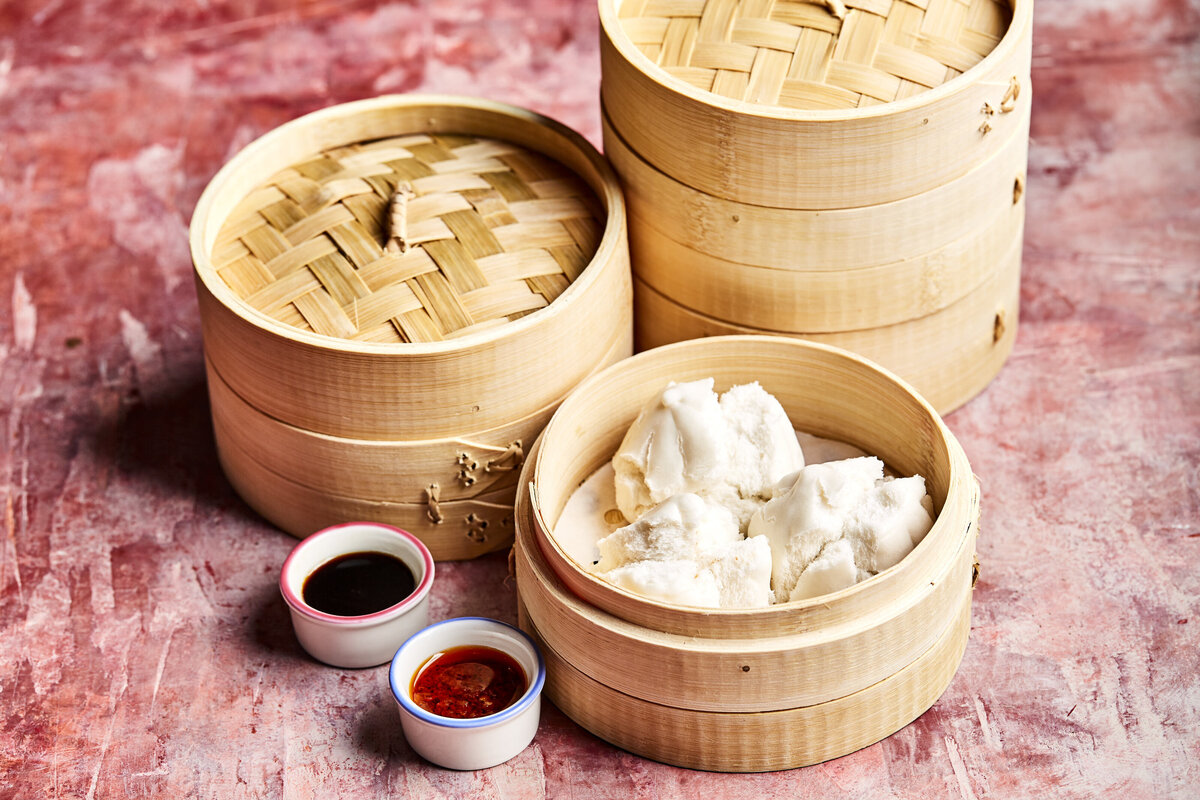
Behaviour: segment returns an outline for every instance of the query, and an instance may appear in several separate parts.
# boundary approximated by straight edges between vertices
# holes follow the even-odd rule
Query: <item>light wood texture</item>
[[[256,453],[281,477],[317,491],[369,500],[422,502],[428,486],[438,484],[444,499],[468,498],[485,491],[514,485],[527,448],[558,405],[556,403],[505,427],[449,439],[402,441],[348,439],[305,431],[262,414],[236,395],[208,364],[208,384],[215,437],[220,448],[233,441]]]
[[[897,264],[890,277],[898,283],[913,281],[912,272],[901,266],[977,234],[1011,212],[1024,192],[1014,192],[1014,186],[1024,186],[1027,160],[1029,115],[1026,107],[1005,144],[960,177],[913,196],[883,204],[822,210],[765,207],[708,195],[667,176],[636,155],[605,120],[604,133],[605,152],[622,181],[629,213],[635,272],[643,272],[644,239],[666,237],[691,249],[724,262],[786,270],[836,272]]]
[[[539,641],[547,667],[546,696],[575,722],[606,741],[643,757],[687,768],[729,772],[754,772],[797,768],[845,755],[889,736],[923,714],[947,689],[965,652],[970,626],[970,599],[968,595],[937,642],[912,663],[891,676],[856,693],[827,703],[768,712],[734,713],[703,711],[657,704],[617,692],[581,672],[546,644],[521,607],[517,607],[522,627]]]
[[[267,416],[237,395],[211,365],[207,363],[208,386],[215,434],[219,445],[231,442],[254,454],[257,460],[284,479],[330,495],[391,502],[424,503],[427,487],[437,484],[442,500],[468,499],[495,489],[513,488],[528,449],[558,406],[557,401],[526,417],[491,430],[465,431],[459,436],[433,440],[389,440],[344,438],[304,430]],[[608,352],[594,369],[598,370],[632,354],[631,308]]]
[[[839,271],[806,271],[749,266],[721,260],[672,241],[631,213],[629,218],[631,255],[638,280],[681,305],[728,323],[781,332],[810,333],[848,331],[892,325],[934,314],[961,299],[991,277],[1002,263],[1001,257],[1024,239],[1024,205],[1012,205],[978,230],[931,253],[894,263]]]
[[[604,357],[630,298],[625,216],[622,198],[609,166],[582,137],[547,118],[506,105],[480,100],[434,96],[388,96],[327,108],[283,125],[246,147],[219,172],[202,195],[191,224],[191,245],[207,356],[237,394],[263,413],[304,430],[354,438],[415,439],[453,437],[464,431],[497,427],[535,412],[562,397]],[[445,341],[402,343],[338,339],[284,323],[246,304],[216,270],[228,260],[221,232],[244,200],[272,176],[328,150],[392,137],[456,133],[502,140],[539,153],[578,176],[596,194],[604,221],[592,261],[552,304],[513,321],[498,320],[464,328]],[[412,250],[402,256],[383,255],[383,267],[404,269],[403,261],[423,259],[423,251]],[[537,238],[531,233],[519,238],[526,246]],[[353,247],[338,241],[339,253]]]
[[[683,636],[734,639],[797,633],[845,624],[898,602],[912,590],[931,581],[953,560],[976,509],[976,486],[964,453],[932,407],[896,377],[850,352],[790,338],[753,336],[692,340],[638,354],[603,371],[581,384],[559,409],[545,429],[532,475],[531,506],[537,541],[548,564],[573,594],[595,607],[635,625]],[[572,491],[612,456],[641,407],[672,381],[692,380],[713,377],[718,390],[756,380],[779,400],[795,427],[821,437],[843,440],[879,457],[898,473],[923,475],[938,514],[931,532],[904,560],[880,576],[824,598],[757,609],[700,609],[652,601],[617,587],[588,572],[561,550],[553,530]]]
[[[1000,371],[1012,349],[1017,333],[1020,295],[1021,241],[1016,241],[981,285],[948,307],[927,316],[892,325],[852,331],[795,334],[770,331],[729,323],[688,309],[641,282],[637,282],[635,294],[635,341],[642,350],[684,340],[725,335],[772,334],[825,343],[851,350],[895,372],[911,384],[942,414],[951,412],[983,390]]]
[[[1011,22],[1005,26],[992,0],[926,3],[889,2],[854,5],[843,24],[812,4],[731,2],[656,4],[635,0],[600,0],[602,98],[613,125],[634,152],[675,180],[717,197],[779,208],[832,209],[885,203],[927,191],[964,174],[1008,141],[1030,101],[1032,0],[1013,0]],[[969,31],[973,56],[947,38]],[[762,10],[806,19],[751,19]],[[664,46],[657,52],[643,48],[657,37]],[[817,107],[791,108],[775,104],[781,101]],[[688,66],[676,68],[680,56],[689,58]]]
[[[216,442],[220,464],[230,483],[248,505],[270,522],[291,535],[302,538],[328,526],[349,521],[383,522],[411,532],[423,541],[436,561],[469,559],[508,546],[513,538],[513,504],[515,485],[495,487],[470,499],[414,503],[371,500],[334,494],[291,481],[270,470],[238,442],[227,439]]]
[[[959,534],[957,552],[901,597],[873,611],[822,627],[784,626],[776,635],[757,638],[702,638],[665,633],[625,621],[579,599],[554,573],[537,542],[529,493],[523,481],[516,500],[515,566],[519,595],[528,620],[537,628],[544,642],[571,666],[615,691],[655,703],[704,711],[736,712],[769,711],[823,703],[857,692],[903,669],[931,647],[971,589],[977,531],[977,512]],[[536,450],[522,473],[530,473]]]

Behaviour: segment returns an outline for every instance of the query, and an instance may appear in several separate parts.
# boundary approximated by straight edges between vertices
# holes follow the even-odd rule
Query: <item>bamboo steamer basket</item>
[[[1006,143],[1028,110],[1033,0],[928,0],[850,0],[842,20],[818,3],[727,0],[664,3],[653,0],[600,0],[602,99],[613,126],[633,151],[665,174],[708,195],[762,206],[817,210],[883,204],[934,189],[966,173]]]
[[[1020,293],[1021,241],[1017,239],[984,282],[964,297],[933,314],[887,326],[835,332],[783,333],[730,323],[687,308],[640,281],[635,281],[635,340],[639,349],[648,349],[683,340],[726,335],[772,335],[792,337],[829,344],[854,351],[897,373],[912,385],[942,414],[951,412],[983,390],[998,373],[1011,352],[1017,334]]]
[[[191,244],[206,356],[234,392],[262,413],[300,429],[333,436],[387,440],[444,438],[510,424],[559,400],[605,356],[630,298],[625,212],[619,188],[607,164],[582,137],[553,121],[522,109],[482,100],[434,96],[388,96],[330,107],[285,124],[246,147],[217,174],[200,199],[191,226]],[[399,253],[384,247],[387,234],[395,231]]]
[[[640,349],[702,335],[761,333],[807,337],[855,350],[889,367],[917,386],[944,413],[971,398],[995,378],[1011,349],[1016,320],[1014,276],[1019,273],[1030,112],[1032,0],[858,0],[844,4],[811,0],[601,0],[604,150],[626,187],[635,283],[635,321]]]
[[[931,407],[908,386],[862,358],[838,349],[785,338],[728,337],[682,343],[640,354],[585,381],[559,409],[524,468],[517,503],[516,568],[523,624],[547,649],[549,697],[572,718],[596,734],[635,753],[682,766],[733,772],[795,767],[841,755],[885,737],[914,719],[940,696],[961,658],[969,613],[978,512],[978,488],[962,450]],[[938,513],[934,528],[911,554],[892,569],[849,589],[814,600],[746,610],[698,609],[645,600],[598,579],[574,562],[556,540],[554,524],[573,488],[611,457],[640,407],[670,379],[681,381],[713,376],[719,388],[756,379],[779,399],[798,429],[847,441],[878,455],[899,472],[924,474]]]
[[[555,402],[527,416],[487,431],[465,431],[459,436],[430,440],[389,440],[345,438],[304,430],[270,417],[246,402],[227,383],[210,363],[206,363],[215,437],[219,451],[229,444],[256,453],[255,459],[284,479],[330,495],[391,502],[427,503],[432,494],[440,501],[468,499],[494,489],[508,488],[512,492],[527,449],[544,427],[559,403]],[[614,363],[632,352],[631,308],[627,310],[614,342],[595,369]],[[304,536],[323,526],[307,522],[286,528],[295,535]],[[270,507],[264,517],[278,518],[278,512]]]
[[[1021,211],[1027,161],[1029,110],[1023,107],[1007,141],[985,160],[971,166],[969,172],[932,189],[884,204],[819,210],[765,207],[711,196],[675,180],[647,163],[625,143],[605,116],[603,129],[605,152],[622,181],[630,218],[630,235],[634,250],[634,268],[640,275],[650,268],[664,269],[639,240],[667,238],[723,264],[769,267],[778,270],[838,272],[897,265],[881,274],[879,279],[907,285],[918,281],[920,272],[910,266],[921,258],[992,227],[1000,216],[1015,217],[1014,209]],[[961,271],[977,275],[964,265]],[[690,276],[690,268],[677,270]]]
[[[815,604],[805,612],[805,620],[826,626],[848,614],[857,616],[884,597],[890,602],[898,594],[928,581],[926,572],[958,549],[955,543],[969,521],[974,481],[962,450],[934,410],[914,389],[890,372],[849,351],[797,339],[761,336],[726,336],[680,342],[646,351],[604,370],[581,383],[557,411],[542,434],[539,456],[531,465],[530,502],[538,541],[556,573],[578,597],[627,621],[682,635],[731,637],[776,633],[782,605],[763,610],[698,612],[644,600],[584,571],[559,545],[553,529],[570,495],[586,478],[610,460],[640,409],[670,382],[713,377],[718,392],[738,383],[757,381],[779,400],[794,427],[820,437],[841,440],[879,457],[900,475],[923,474],[937,514],[933,529],[916,549],[883,580],[864,581],[849,591],[850,601],[835,605]]]
[[[997,268],[997,258],[1023,237],[1025,172],[1028,146],[1028,112],[1008,143],[966,175],[919,195],[877,206],[819,211],[768,208],[711,197],[667,177],[636,156],[606,124],[605,149],[624,184],[629,211],[631,253],[636,277],[679,304],[718,319],[763,330],[791,333],[838,332],[891,325],[938,312],[976,288]]]

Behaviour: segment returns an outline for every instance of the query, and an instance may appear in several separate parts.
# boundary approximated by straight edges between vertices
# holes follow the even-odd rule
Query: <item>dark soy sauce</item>
[[[415,578],[410,568],[400,559],[389,554],[377,552],[357,552],[340,556],[321,565],[303,581],[302,594],[304,602],[313,608],[328,614],[350,617],[376,613],[399,603],[412,594],[415,588]]]

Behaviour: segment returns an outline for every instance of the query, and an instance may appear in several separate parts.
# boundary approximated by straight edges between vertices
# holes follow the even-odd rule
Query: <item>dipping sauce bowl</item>
[[[426,760],[449,769],[472,770],[494,766],[517,756],[532,740],[539,725],[541,692],[545,681],[545,665],[536,645],[525,633],[503,622],[479,617],[463,617],[438,622],[413,635],[396,652],[391,664],[389,675],[392,692],[399,706],[402,728],[411,747]],[[525,673],[525,691],[512,703],[496,713],[472,718],[454,718],[432,713],[419,705],[413,698],[414,679],[431,659],[445,652],[464,647],[483,647],[501,651],[511,657]]]
[[[424,544],[409,532],[384,524],[355,522],[323,529],[298,543],[283,564],[280,579],[280,591],[289,608],[295,633],[302,647],[314,658],[332,666],[352,668],[369,667],[387,663],[405,640],[428,624],[428,597],[435,571],[432,556]],[[413,590],[403,599],[374,611],[345,616],[318,609],[305,600],[305,584],[319,570],[354,554],[380,554],[397,559],[411,572]]]

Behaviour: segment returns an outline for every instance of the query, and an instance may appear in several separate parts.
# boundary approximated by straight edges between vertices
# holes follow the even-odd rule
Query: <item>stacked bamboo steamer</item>
[[[635,283],[635,326],[639,349],[688,338],[735,333],[768,333],[812,339],[852,349],[895,371],[916,386],[943,414],[966,401],[991,382],[1010,352],[1016,336],[1029,118],[1032,0],[600,0],[604,146],[626,190]]]
[[[946,689],[962,657],[969,629],[980,493],[962,448],[927,401],[893,374],[846,350],[784,337],[735,336],[686,341],[636,355],[584,381],[557,411],[524,467],[517,499],[516,571],[521,625],[539,641],[548,665],[546,693],[562,711],[596,735],[639,755],[690,768],[745,772],[799,767],[849,753],[888,736],[922,714]],[[686,381],[714,377],[717,390],[756,380],[780,401],[796,429],[850,443],[884,460],[898,474],[923,474],[936,510],[935,524],[922,542],[896,566],[849,588],[814,599],[743,610],[690,608],[644,599],[597,578],[578,559],[578,546],[559,521],[574,490],[611,458],[640,408],[671,380]]]
[[[514,491],[526,451],[563,398],[582,378],[632,352],[632,300],[623,201],[612,170],[584,138],[547,118],[510,106],[469,98],[393,96],[340,105],[305,116],[268,133],[235,156],[209,184],[193,216],[191,240],[215,436],[222,466],[238,493],[266,518],[297,537],[347,519],[387,522],[418,534],[438,560],[470,558],[512,542]]]

